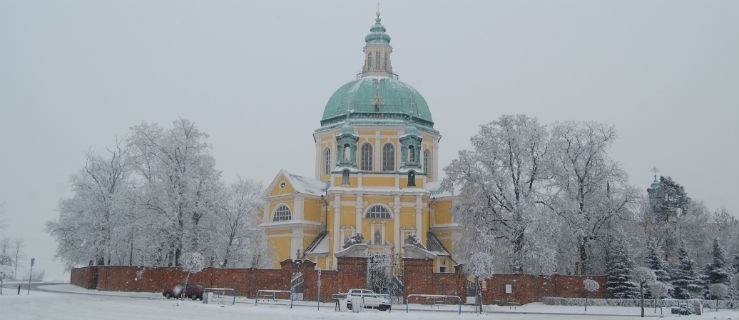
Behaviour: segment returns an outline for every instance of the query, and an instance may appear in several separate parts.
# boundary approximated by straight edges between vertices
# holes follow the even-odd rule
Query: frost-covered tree
[[[722,283],[713,283],[708,286],[708,290],[709,298],[711,298],[717,300],[721,300],[725,298],[728,294],[729,293],[728,286]],[[718,309],[718,302],[716,305]]]
[[[509,270],[517,273],[524,272],[524,261],[526,254],[526,232],[533,219],[533,214],[540,199],[539,192],[548,175],[543,172],[545,158],[547,151],[547,130],[535,119],[520,115],[504,115],[497,120],[482,126],[479,132],[471,139],[473,150],[460,151],[457,158],[445,169],[447,176],[443,184],[449,188],[457,187],[461,192],[457,205],[455,218],[464,229],[474,233],[469,237],[463,237],[462,243],[467,241],[490,243],[497,242],[499,248],[510,248],[510,250],[497,252],[496,258],[505,260]],[[460,247],[463,256],[472,256],[464,253],[468,248],[479,247],[465,242]],[[487,253],[489,249],[470,253]]]
[[[641,308],[641,317],[644,318],[644,289],[647,285],[656,282],[657,278],[652,270],[646,267],[637,267],[631,277],[635,281],[639,284],[639,305]]]
[[[723,284],[730,287],[733,273],[733,269],[726,259],[726,255],[725,251],[718,241],[714,239],[712,252],[713,260],[711,264],[706,267],[706,279],[707,285],[714,284]]]
[[[668,283],[670,280],[668,272],[665,270],[667,269],[666,264],[662,258],[658,247],[651,245],[648,249],[648,254],[646,258],[646,266],[654,272],[656,277],[656,280],[661,282]]]
[[[180,265],[180,258],[183,252],[188,251],[200,252],[205,251],[204,245],[209,235],[201,222],[208,215],[216,210],[215,200],[218,199],[220,172],[215,169],[215,161],[208,152],[209,146],[206,142],[207,135],[196,128],[194,123],[182,119],[174,122],[172,129],[164,130],[153,124],[142,124],[133,128],[133,135],[129,138],[128,145],[135,159],[136,169],[143,179],[142,204],[153,214],[159,215],[162,224],[159,231],[164,235],[162,246],[164,258],[169,264]]]
[[[57,255],[69,265],[75,265],[87,259],[98,265],[105,265],[110,264],[115,251],[115,247],[121,239],[114,239],[114,228],[124,225],[117,219],[127,209],[120,200],[127,189],[126,180],[128,175],[126,150],[117,140],[115,146],[108,150],[109,155],[105,157],[89,153],[82,170],[72,178],[73,197],[61,201],[59,209],[60,213],[59,220],[47,222],[47,229],[57,240]]]
[[[612,221],[620,217],[625,218],[631,214],[630,206],[638,201],[638,195],[634,189],[627,185],[626,175],[616,162],[612,160],[608,152],[616,137],[615,129],[610,126],[592,122],[562,122],[554,124],[551,130],[550,159],[550,171],[553,176],[555,196],[551,198],[550,207],[563,217],[572,230],[573,241],[576,245],[578,258],[577,268],[578,274],[590,274],[592,267],[593,242],[606,236],[605,230]]]
[[[663,283],[667,286],[670,282],[669,274],[666,270],[667,268],[666,263],[662,260],[660,250],[656,245],[650,245],[648,249],[648,254],[645,260],[646,266],[654,272],[657,281]],[[651,291],[651,287],[648,287],[647,296],[650,297],[654,297]]]
[[[206,254],[208,261],[224,266],[257,267],[268,263],[263,232],[257,228],[259,222],[255,213],[261,187],[249,181],[241,180],[229,189],[223,186],[206,142],[207,135],[199,131],[193,123],[186,120],[177,120],[170,129],[144,123],[132,128],[125,145],[118,143],[103,156],[90,153],[82,170],[72,178],[73,195],[60,201],[58,219],[47,223],[47,230],[58,240],[57,255],[70,266],[86,264],[157,266],[181,266],[180,258],[183,252],[200,252]]]
[[[201,253],[195,252],[187,252],[181,256],[181,261],[180,259],[182,269],[186,272],[186,276],[184,281],[186,288],[189,281],[189,276],[194,273],[198,273],[202,271],[205,267],[205,259]],[[181,297],[184,299],[184,295]]]
[[[239,178],[236,182],[231,185],[224,193],[225,198],[217,212],[214,240],[216,241],[215,247],[221,267],[256,267],[263,266],[267,256],[266,249],[266,237],[262,229],[258,227],[260,223],[257,210],[260,203],[263,190],[262,185],[251,180]]]
[[[607,291],[610,298],[624,299],[631,298],[635,298],[638,294],[637,287],[631,278],[634,268],[634,263],[624,245],[623,240],[618,237],[613,237],[608,251],[607,266]]]
[[[672,281],[672,285],[674,289],[673,293],[673,297],[679,299],[687,299],[699,297],[702,291],[701,281],[699,280],[695,270],[695,263],[689,256],[685,248],[681,246],[678,250],[678,265],[674,267],[671,277]]]
[[[656,277],[653,271],[646,267],[638,267],[633,271],[632,278],[638,284],[639,288],[640,305],[641,313],[641,317],[644,317],[644,302],[645,294],[644,290],[647,285],[656,281]]]

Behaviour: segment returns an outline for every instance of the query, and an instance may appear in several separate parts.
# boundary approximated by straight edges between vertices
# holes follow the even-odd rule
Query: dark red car
[[[163,296],[167,298],[182,298],[184,293],[184,297],[193,299],[194,300],[198,299],[202,301],[203,297],[204,290],[203,286],[195,284],[187,284],[186,286],[179,284],[171,288],[165,289],[163,292]]]

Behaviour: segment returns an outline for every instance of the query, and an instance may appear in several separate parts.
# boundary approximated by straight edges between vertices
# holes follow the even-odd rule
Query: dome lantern
[[[386,32],[386,28],[381,24],[380,13],[378,10],[377,17],[375,20],[375,24],[371,27],[370,32],[365,38],[366,45],[363,50],[365,54],[365,59],[363,68],[360,77],[370,76],[397,77],[397,75],[393,74],[390,56],[392,52],[392,48],[390,44],[391,37]]]
[[[406,83],[399,81],[397,75],[393,73],[390,57],[392,50],[390,44],[390,38],[381,22],[379,10],[374,24],[365,38],[366,44],[363,50],[365,54],[364,65],[361,73],[357,75],[357,79],[341,86],[329,99],[325,107],[321,122],[321,128],[341,127],[342,123],[351,121],[355,124],[397,124],[404,125],[408,123],[414,124],[417,128],[432,132],[436,132],[433,128],[434,123],[428,106],[422,95],[415,89]]]

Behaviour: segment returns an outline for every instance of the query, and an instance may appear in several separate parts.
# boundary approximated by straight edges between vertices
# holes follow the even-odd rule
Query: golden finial
[[[380,1],[377,1],[377,8],[376,15],[378,19],[380,16]]]

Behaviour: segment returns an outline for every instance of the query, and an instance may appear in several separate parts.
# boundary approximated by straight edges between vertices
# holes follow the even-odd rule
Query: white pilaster
[[[301,228],[297,228],[293,229],[292,233],[291,246],[290,251],[291,249],[290,256],[294,259],[298,259],[297,254],[297,250],[300,250],[302,255],[303,254],[304,246],[303,242],[304,236],[304,232],[302,226]]]
[[[438,157],[439,151],[438,153],[439,143],[439,139],[440,138],[436,137],[431,140],[433,140],[432,159],[433,160],[432,167],[432,176],[434,181],[440,180],[438,174]]]
[[[338,193],[334,197],[334,220],[332,234],[333,232],[334,244],[334,248],[333,252],[337,252],[341,250],[342,243],[340,243],[340,226],[341,204],[341,197]],[[331,257],[332,263],[332,270],[337,270],[337,260],[335,256]]]
[[[294,200],[294,207],[295,215],[294,220],[300,221],[304,220],[304,197],[302,196],[297,196]]]
[[[382,151],[380,130],[379,132],[379,130],[375,132],[374,148],[374,152],[373,163],[374,161],[373,171],[382,171],[381,162]]]
[[[321,173],[322,159],[321,141],[321,137],[319,136],[314,135],[316,151],[315,152],[315,177],[316,179],[320,179]]]
[[[425,230],[422,229],[422,216],[423,210],[422,199],[420,195],[416,195],[416,227],[418,240],[422,243],[425,243],[424,239],[425,237]]]
[[[365,235],[362,229],[362,216],[363,202],[363,198],[361,194],[358,194],[357,196],[355,205],[356,209],[356,233],[361,234],[366,237],[368,235]]]
[[[400,253],[404,239],[401,239],[400,232],[400,211],[401,209],[400,198],[397,194],[394,198],[393,208],[394,212],[393,211],[394,225],[394,244],[396,253]]]

